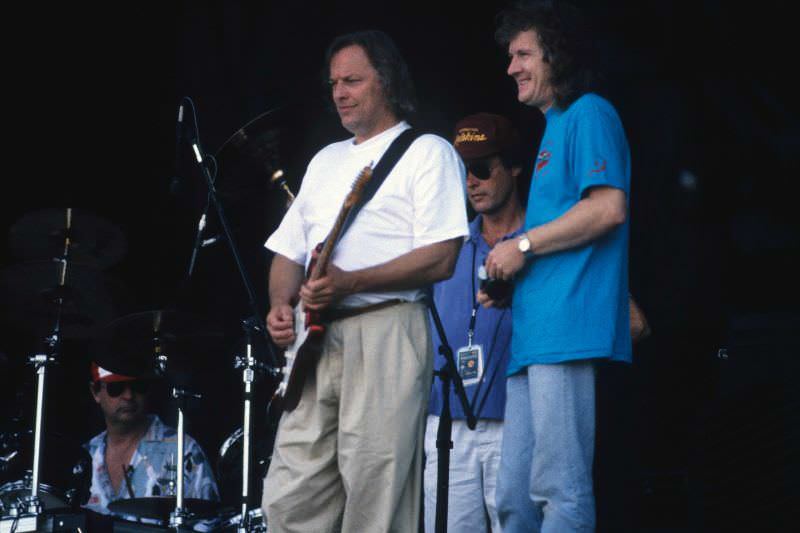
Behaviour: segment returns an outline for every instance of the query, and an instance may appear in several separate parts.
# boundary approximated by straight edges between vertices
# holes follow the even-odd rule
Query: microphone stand
[[[437,499],[435,521],[435,533],[445,533],[447,529],[448,502],[449,496],[449,473],[450,451],[453,447],[452,438],[452,417],[449,400],[451,382],[455,388],[455,392],[466,418],[467,427],[473,431],[476,426],[477,420],[467,399],[462,379],[457,370],[452,349],[446,338],[445,332],[431,294],[428,294],[427,299],[432,318],[441,341],[439,351],[445,358],[445,365],[439,369],[434,371],[435,375],[439,377],[442,384],[443,404],[438,427],[436,443],[438,459],[437,478]]]
[[[274,350],[267,337],[256,302],[255,293],[245,270],[221,203],[218,199],[212,175],[204,162],[203,153],[197,133],[197,122],[195,117],[195,135],[190,142],[197,163],[206,181],[209,203],[214,205],[223,233],[228,244],[247,295],[252,315],[242,321],[246,337],[246,355],[235,357],[234,368],[241,369],[244,386],[243,424],[242,483],[241,515],[237,530],[239,532],[251,531],[249,512],[249,474],[251,450],[251,405],[256,372],[265,373],[278,378],[280,366]],[[261,335],[265,340],[268,361],[265,363],[257,361],[253,354],[253,334]],[[192,264],[202,240],[197,237],[192,255]],[[193,102],[189,101],[194,112]]]

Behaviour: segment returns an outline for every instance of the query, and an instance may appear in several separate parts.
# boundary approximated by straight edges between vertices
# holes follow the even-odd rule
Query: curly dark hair
[[[385,95],[393,112],[398,119],[408,119],[417,109],[414,85],[407,65],[395,43],[386,33],[379,30],[365,30],[338,36],[327,48],[323,83],[328,84],[331,59],[339,51],[349,46],[360,46],[365,52],[371,64],[377,72],[384,90]]]
[[[519,33],[531,30],[535,31],[544,54],[544,60],[549,66],[555,101],[558,107],[565,108],[581,95],[588,91],[593,80],[593,75],[588,65],[588,49],[590,42],[588,30],[581,12],[576,6],[559,0],[548,0],[526,1],[522,0],[496,15],[496,25],[495,40],[502,46],[506,47]]]

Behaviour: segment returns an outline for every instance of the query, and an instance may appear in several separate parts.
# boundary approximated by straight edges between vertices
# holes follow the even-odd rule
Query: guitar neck
[[[333,253],[334,248],[343,228],[348,215],[361,196],[364,187],[367,181],[371,178],[372,170],[370,167],[365,167],[359,175],[350,192],[346,198],[340,210],[333,227],[324,241],[323,247],[318,256],[309,276],[309,280],[315,280],[324,276]]]
[[[333,228],[326,238],[322,250],[320,251],[309,279],[315,280],[324,276],[331,258],[335,244],[338,239],[345,220],[351,209],[345,204],[340,211]]]

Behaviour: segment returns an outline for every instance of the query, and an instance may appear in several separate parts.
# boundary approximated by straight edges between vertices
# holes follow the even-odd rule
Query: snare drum
[[[4,514],[8,513],[10,509],[17,508],[22,504],[31,493],[31,478],[15,481],[3,484],[0,488],[0,509],[2,509]],[[62,510],[71,508],[71,496],[64,491],[48,484],[40,483],[37,495],[44,511],[49,511]]]

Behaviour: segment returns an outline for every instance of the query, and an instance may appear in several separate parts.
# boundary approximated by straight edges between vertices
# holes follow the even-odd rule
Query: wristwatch
[[[531,257],[533,256],[533,252],[531,243],[526,234],[523,233],[518,240],[518,248],[521,253],[527,258]]]

